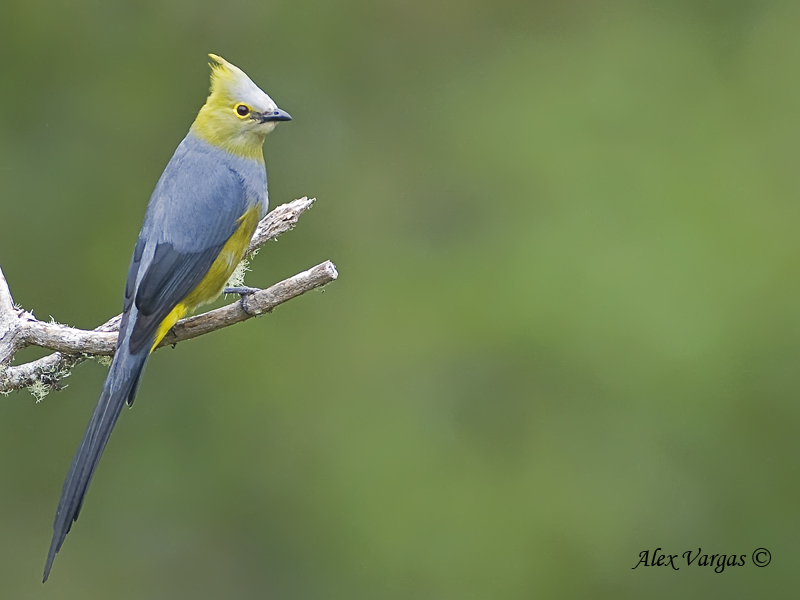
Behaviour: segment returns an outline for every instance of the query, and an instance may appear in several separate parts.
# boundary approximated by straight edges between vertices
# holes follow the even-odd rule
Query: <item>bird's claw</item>
[[[232,287],[224,288],[223,293],[228,294],[239,294],[241,298],[240,302],[242,309],[248,316],[253,317],[258,316],[247,309],[246,297],[262,290],[258,288],[243,286],[238,287]]]

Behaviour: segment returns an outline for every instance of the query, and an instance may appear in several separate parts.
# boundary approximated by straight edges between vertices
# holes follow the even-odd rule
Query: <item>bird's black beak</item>
[[[277,108],[276,109],[262,113],[259,120],[261,123],[283,121],[289,121],[293,118],[286,112],[281,109]]]

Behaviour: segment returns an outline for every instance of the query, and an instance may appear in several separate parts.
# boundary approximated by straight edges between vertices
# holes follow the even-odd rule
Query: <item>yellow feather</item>
[[[240,225],[223,247],[207,273],[195,289],[167,315],[158,328],[151,352],[155,348],[174,325],[189,312],[201,305],[215,300],[221,293],[226,283],[236,267],[242,259],[256,228],[259,218],[259,207],[253,207],[239,218]]]

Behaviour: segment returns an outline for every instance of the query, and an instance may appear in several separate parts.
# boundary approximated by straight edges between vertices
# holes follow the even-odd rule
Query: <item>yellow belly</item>
[[[157,331],[151,351],[158,345],[166,334],[175,324],[189,312],[201,305],[212,301],[219,297],[226,283],[236,267],[243,257],[258,223],[259,212],[258,207],[254,207],[239,218],[239,226],[223,247],[207,273],[197,287],[188,294],[184,300],[177,304],[161,323]]]

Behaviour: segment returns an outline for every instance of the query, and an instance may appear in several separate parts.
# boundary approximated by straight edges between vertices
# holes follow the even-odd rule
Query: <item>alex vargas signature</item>
[[[726,567],[746,566],[748,557],[744,554],[737,555],[733,554],[704,554],[700,547],[695,554],[692,550],[685,551],[680,555],[665,554],[660,552],[662,548],[657,548],[653,551],[645,550],[639,553],[640,560],[632,569],[642,566],[648,567],[655,566],[668,566],[677,571],[684,565],[689,566],[712,567],[716,573],[722,573]],[[768,550],[764,548],[758,548],[751,554],[751,560],[754,565],[760,567],[767,566],[771,560],[771,556]]]

